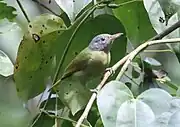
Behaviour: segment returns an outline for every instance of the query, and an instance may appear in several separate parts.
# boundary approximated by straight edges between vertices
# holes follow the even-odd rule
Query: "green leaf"
[[[80,27],[75,35],[75,38],[73,39],[65,58],[65,60],[62,66],[61,71],[59,75],[61,75],[63,71],[63,70],[76,55],[82,50],[86,47],[87,47],[93,37],[99,34],[104,33],[109,33],[111,34],[120,32],[125,33],[123,26],[121,24],[118,19],[117,20],[114,16],[108,15],[101,15],[94,18],[90,19],[87,21]],[[89,100],[90,95],[88,91],[80,84],[76,81],[75,80],[74,84],[73,81],[68,82],[67,80],[65,84],[61,83],[57,89],[58,90],[58,94],[61,99],[65,101],[64,103],[68,105],[70,108],[73,114],[74,114],[81,109],[86,105],[88,100]],[[112,58],[113,58],[111,62],[112,65],[125,55],[126,47],[126,39],[127,38],[123,37],[118,39],[113,43],[112,50]],[[65,48],[65,44],[67,44],[72,35],[73,31],[76,27],[77,26],[73,26],[72,29],[66,31],[61,35],[57,38],[58,42],[56,47],[58,47],[57,54],[61,54],[57,57],[57,61],[59,61],[61,56],[62,55]],[[89,81],[88,83],[88,87],[94,87],[100,82],[100,78],[98,79],[93,79],[93,81]],[[108,24],[112,24],[113,25],[108,25]],[[67,95],[65,94],[68,93]],[[86,95],[88,96],[83,96]]]
[[[152,10],[156,9],[154,8],[156,5],[156,8],[159,3],[160,7],[161,8],[162,8],[163,13],[164,11],[164,20],[163,17],[159,21],[166,24],[165,25],[169,24],[168,23],[168,21],[178,10],[178,1],[176,5],[176,1],[170,0],[156,0],[152,2],[150,1],[144,0],[145,7],[146,6],[151,6],[152,4],[153,8],[152,6]]]
[[[5,78],[0,75],[0,122],[1,120],[0,125],[2,127],[27,127],[29,122],[30,122],[31,116],[31,115],[28,111],[28,110],[23,107],[23,103],[21,101],[18,97],[16,91],[15,85],[13,81],[12,77]]]
[[[169,111],[172,113],[174,113],[180,110],[180,99],[178,98],[173,98],[170,102],[170,107]]]
[[[92,0],[76,0],[78,1],[71,0],[67,1],[61,0],[55,0],[56,2],[63,11],[67,14],[71,21],[74,21],[75,18],[82,9],[89,4]]]
[[[83,108],[87,103],[89,99],[90,95],[90,91],[89,93],[88,89],[81,85],[81,83],[77,80],[79,79],[75,80],[71,80],[67,79],[68,80],[63,80],[60,84],[57,91],[60,99],[61,99],[64,104],[69,107],[73,115]]]
[[[155,116],[153,112],[149,106],[145,103],[139,100],[135,100],[133,99],[128,101],[127,101],[122,104],[119,108],[117,115],[117,119],[116,124],[117,127],[121,126],[126,127],[143,127],[148,126],[153,120],[154,122]]]
[[[134,126],[143,127],[146,125],[155,127],[159,125],[163,125],[167,123],[172,114],[177,112],[178,110],[179,112],[180,99],[173,99],[171,95],[162,89],[154,88],[147,90],[138,96],[137,99],[133,99],[133,96],[130,90],[125,85],[118,81],[112,81],[108,83],[104,87],[100,92],[97,98],[97,103],[98,107],[103,123],[105,127],[114,126]]]
[[[13,73],[13,65],[11,61],[8,57],[4,52],[0,50],[0,75],[7,76],[14,74]]]
[[[32,126],[35,127],[51,127],[55,124],[55,120],[56,119],[52,118],[46,114],[44,113],[43,112],[37,122]],[[37,114],[37,118],[38,116],[40,114]],[[53,115],[55,114],[51,114],[49,115]],[[36,118],[35,116],[34,121]],[[32,123],[34,122],[33,120]]]
[[[47,105],[46,106],[46,110],[54,110],[55,112],[56,108],[56,105],[55,107],[56,103],[56,97],[49,99]],[[59,110],[63,108],[64,108],[64,106],[60,99],[58,97],[58,101],[57,108]],[[41,103],[40,108],[44,108],[43,107],[45,104],[47,100],[45,100]]]
[[[163,113],[158,116],[156,116],[156,119],[149,125],[152,127],[167,127],[168,126],[169,127],[168,123],[170,118],[172,114],[171,112],[165,112]]]
[[[161,63],[155,59],[150,57],[145,57],[144,60],[145,62],[153,66],[161,66]]]
[[[180,103],[180,99],[174,98],[174,100],[173,98],[171,102],[170,100],[170,110],[169,108],[168,112],[165,112],[156,117],[156,120],[150,125],[154,127],[166,126],[171,127],[178,126],[179,120],[179,115]]]
[[[132,93],[131,92],[127,86],[121,82],[117,81],[112,81],[108,83],[107,83],[100,92],[97,97],[97,103],[98,107],[103,123],[105,127],[109,127],[111,126],[115,127],[116,125],[116,119],[118,110],[121,105],[128,100],[132,99],[133,97]]]
[[[104,127],[101,119],[99,118],[96,123],[95,126],[96,127]]]
[[[7,4],[3,2],[2,1],[4,0],[0,0],[0,9],[1,7],[0,12],[0,20],[6,18],[10,21],[11,21],[18,15],[13,13],[13,12],[17,10],[15,8],[11,6],[7,6]]]
[[[135,1],[121,6],[118,8],[113,10],[113,11],[115,15],[122,23],[125,27],[126,29],[127,35],[131,42],[136,45],[141,43],[147,40],[153,36],[155,35],[155,31],[154,31],[148,18],[148,16],[145,9],[142,1]],[[132,0],[115,0],[116,5],[117,4],[120,4],[125,2],[129,2]]]
[[[138,99],[144,102],[145,103],[151,108],[155,115],[158,115],[166,111],[168,111],[168,110],[170,107],[170,102],[172,98],[172,96],[167,92],[161,89],[156,88],[152,88],[152,89],[147,90],[138,96],[137,99]]]
[[[180,5],[178,1],[160,0],[151,1],[147,0],[144,0],[144,5],[148,13],[149,17],[150,20],[153,27],[158,34],[162,32],[166,29],[173,25],[175,23],[179,20],[180,12],[178,11],[180,6],[178,5]],[[167,44],[171,50],[175,52],[175,54],[180,62],[180,44],[178,43],[176,44]],[[177,37],[177,39],[180,35],[179,31],[177,29],[166,36],[166,38],[173,38]]]
[[[50,14],[42,14],[42,15],[35,17],[34,20],[31,21],[28,26],[28,31],[30,35],[35,34],[36,34],[41,37],[42,36],[44,36],[52,32],[59,30],[65,30],[66,27],[62,19],[54,15]]]
[[[137,71],[136,70],[134,66],[132,69],[132,77],[134,78],[138,78],[140,75],[141,74]]]
[[[39,94],[45,89],[47,81],[49,76],[51,76],[54,70],[55,57],[56,41],[55,41],[58,35],[59,35],[64,31],[65,27],[63,21],[59,18],[55,16],[48,14],[38,17],[33,21],[29,24],[29,31],[28,33],[24,35],[23,39],[20,44],[18,51],[15,67],[14,73],[14,77],[16,84],[17,91],[19,96],[25,101],[29,99],[34,97]]]

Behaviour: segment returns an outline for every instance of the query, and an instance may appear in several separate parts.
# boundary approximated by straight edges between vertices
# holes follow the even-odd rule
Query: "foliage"
[[[0,19],[2,19],[6,18],[11,21],[15,18],[17,14],[13,14],[15,13],[13,12],[17,10],[15,8],[11,6],[7,6],[6,2],[5,4],[3,0],[0,0],[0,9],[1,7],[0,12]]]
[[[125,34],[115,41],[112,46],[110,67],[114,65],[126,55],[142,44],[156,35],[160,35],[170,27],[173,31],[163,38],[179,38],[179,30],[173,29],[172,25],[179,21],[179,8],[180,2],[176,0],[86,0],[70,1],[62,0],[49,1],[46,8],[52,6],[52,2],[63,11],[59,15],[52,10],[52,14],[47,13],[37,14],[27,23],[26,30],[21,24],[16,14],[12,13],[18,9],[14,6],[7,6],[8,1],[0,0],[0,29],[3,28],[0,32],[0,119],[0,126],[15,127],[52,127],[58,124],[62,127],[74,127],[81,116],[91,96],[90,89],[95,88],[102,80],[102,75],[90,81],[84,86],[80,85],[78,80],[63,80],[59,86],[52,91],[48,91],[50,87],[58,82],[67,66],[76,55],[89,44],[93,37],[99,34],[104,33],[114,34],[120,32]],[[116,70],[114,75],[110,77],[102,89],[98,92],[96,102],[92,105],[87,117],[80,126],[87,127],[127,127],[131,126],[142,127],[171,127],[180,125],[180,101],[179,97],[180,85],[179,71],[180,67],[179,63],[180,59],[180,47],[178,42],[171,44],[159,44],[144,49],[132,60],[119,81],[115,79],[121,67]],[[30,12],[25,9],[25,5],[18,5],[30,18]],[[13,53],[6,50],[7,45],[11,48],[18,47],[18,49],[14,48]],[[3,26],[2,24],[9,24],[8,20],[13,21],[10,26]],[[14,39],[10,43],[5,42],[11,37]],[[21,32],[24,36],[12,36]],[[16,58],[12,58],[12,54],[17,54]],[[41,2],[37,6],[38,10],[41,4]],[[21,31],[16,31],[16,27]]]

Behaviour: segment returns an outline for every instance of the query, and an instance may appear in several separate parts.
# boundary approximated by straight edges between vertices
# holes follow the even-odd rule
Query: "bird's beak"
[[[112,41],[121,36],[122,35],[124,34],[122,33],[117,33],[115,34],[114,34],[110,36],[110,40]]]

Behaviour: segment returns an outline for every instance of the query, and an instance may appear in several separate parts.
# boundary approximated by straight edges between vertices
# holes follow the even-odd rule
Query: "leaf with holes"
[[[14,72],[14,77],[16,84],[17,91],[19,96],[25,101],[29,99],[34,97],[39,94],[44,90],[46,86],[46,82],[49,76],[51,76],[53,71],[53,64],[55,59],[55,55],[56,41],[55,41],[57,36],[61,34],[64,30],[66,28],[63,22],[60,18],[47,14],[48,15],[43,15],[37,18],[29,24],[29,31],[28,33],[24,35],[23,39],[20,44],[18,51],[15,67]]]

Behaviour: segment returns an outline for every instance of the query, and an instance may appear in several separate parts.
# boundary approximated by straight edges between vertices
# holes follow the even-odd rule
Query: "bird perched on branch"
[[[80,83],[84,85],[86,84],[88,80],[91,80],[91,78],[95,78],[99,76],[103,73],[108,66],[110,62],[111,59],[110,50],[114,40],[124,34],[122,33],[118,33],[116,34],[111,35],[109,34],[101,34],[94,37],[86,48],[81,51],[69,64],[65,70],[61,79],[62,80],[72,77],[77,77],[80,82]],[[59,84],[57,83],[52,86],[53,87],[54,87]]]

